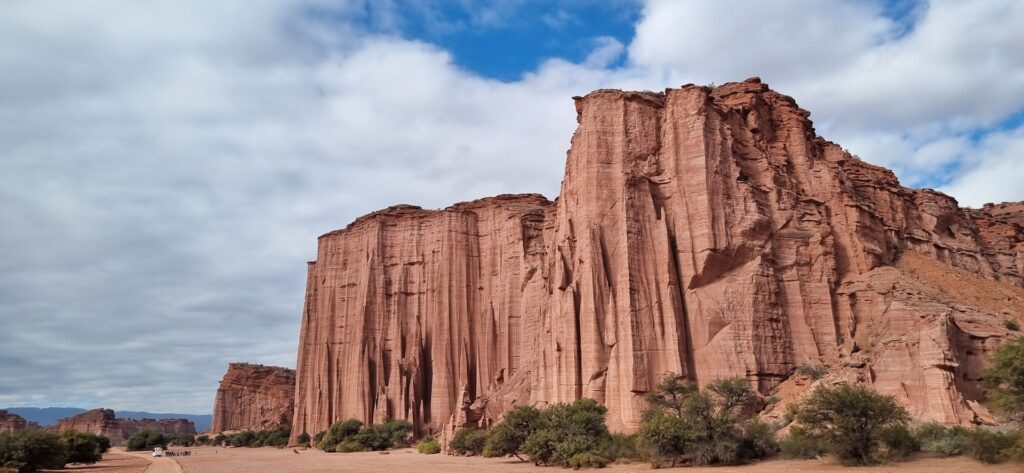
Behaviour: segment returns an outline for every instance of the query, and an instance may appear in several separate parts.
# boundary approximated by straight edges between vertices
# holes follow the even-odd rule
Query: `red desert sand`
[[[461,457],[442,455],[422,455],[411,449],[394,450],[385,455],[377,452],[330,454],[311,449],[295,454],[292,449],[254,448],[217,449],[209,448],[194,448],[192,456],[174,458],[184,473],[277,473],[365,472],[466,473],[535,472],[557,473],[573,471],[556,467],[540,467],[512,458]],[[785,472],[854,471],[858,473],[895,472],[903,473],[970,472],[1020,472],[1020,464],[986,465],[965,457],[941,458],[921,458],[910,462],[872,467],[846,468],[831,460],[773,460],[737,467],[716,467],[698,468],[686,467],[662,469],[657,471],[704,472],[722,473],[739,472]],[[593,471],[616,472],[650,471],[650,465],[639,463],[611,465],[604,469]]]

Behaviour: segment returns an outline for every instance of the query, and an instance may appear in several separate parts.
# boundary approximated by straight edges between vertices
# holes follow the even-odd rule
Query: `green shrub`
[[[934,422],[924,424],[915,429],[913,434],[920,446],[921,450],[939,457],[947,457],[961,455],[967,451],[969,440],[969,430],[956,426],[948,428]]]
[[[1005,342],[1001,345],[991,359],[992,366],[984,372],[983,377],[985,384],[990,388],[987,394],[990,405],[999,413],[1011,418],[1018,419],[1024,418],[1024,336],[1014,340]]]
[[[441,449],[439,444],[437,440],[431,435],[426,435],[420,442],[417,449],[422,454],[435,454],[440,453]]]
[[[587,468],[604,468],[608,463],[608,459],[602,456],[587,451],[573,455],[568,461],[567,466],[574,469]]]
[[[612,433],[604,444],[599,449],[603,456],[611,461],[619,460],[640,461],[647,460],[641,447],[638,434],[634,434],[628,435],[624,434]]]
[[[62,469],[66,463],[66,453],[65,448],[58,435],[37,429],[28,429],[9,434],[0,434],[0,466],[15,469],[19,471],[35,471],[41,469]]]
[[[63,446],[65,453],[65,463],[90,464],[95,463],[101,459],[104,448],[100,439],[106,437],[101,437],[93,434],[80,432],[73,430],[64,430],[59,434],[60,441]]]
[[[1020,325],[1016,320],[1008,319],[1006,321],[1005,319],[1003,324],[1006,329],[1013,331],[1020,331]]]
[[[800,365],[795,370],[797,374],[816,380],[820,379],[826,375],[828,371],[828,367],[826,365],[819,363],[812,363],[808,362]]]
[[[369,450],[368,448],[359,442],[353,439],[347,439],[338,443],[335,447],[334,452],[339,453],[343,453],[360,452]]]
[[[1007,460],[1010,452],[1015,446],[1015,439],[1013,435],[976,428],[968,434],[968,443],[965,454],[979,461],[990,464],[997,463]]]
[[[920,450],[920,444],[912,435],[905,425],[891,425],[881,430],[879,437],[882,448],[880,455],[881,460],[893,462],[906,460],[912,453]]]
[[[833,388],[820,388],[814,391],[809,398],[800,405],[797,411],[796,419],[810,434],[820,436],[830,452],[835,454],[844,464],[857,465],[873,464],[885,460],[880,454],[881,443],[883,432],[894,426],[905,425],[909,418],[906,410],[891,397],[878,394],[862,386],[843,385]]]
[[[519,456],[522,451],[522,447],[528,437],[538,429],[541,421],[541,411],[531,406],[518,406],[507,413],[503,419],[488,432],[487,440],[483,454],[488,457],[513,455],[522,460]]]
[[[167,448],[167,440],[163,433],[155,430],[144,430],[135,433],[130,436],[127,441],[126,448],[129,451],[138,451],[151,450],[157,447]]]
[[[387,448],[397,448],[409,446],[411,442],[411,438],[412,424],[406,420],[388,420],[379,426],[381,434],[387,441]]]
[[[169,444],[180,446],[189,446],[193,445],[196,441],[195,437],[190,434],[173,434],[166,437]]]
[[[298,444],[304,446],[308,446],[311,440],[311,439],[310,435],[306,432],[302,432],[297,436],[296,440]]]
[[[532,461],[537,465],[546,465],[552,462],[554,457],[557,446],[562,438],[556,430],[543,428],[536,431],[527,438],[522,447],[522,451],[529,456]]]
[[[779,443],[782,455],[786,458],[809,459],[818,458],[825,453],[825,447],[822,441],[817,437],[808,433],[805,429],[799,426],[792,426],[787,436],[783,438]]]
[[[650,409],[645,413],[639,434],[641,442],[648,451],[651,463],[656,467],[669,466],[682,462],[698,465],[723,464],[737,464],[768,455],[777,449],[770,426],[754,420],[752,404],[758,398],[745,379],[723,379],[711,383],[704,392],[677,376],[671,375],[663,380],[648,398]]]
[[[456,454],[471,456],[482,454],[487,440],[487,434],[483,431],[471,428],[465,428],[456,432],[449,445],[449,449]]]
[[[211,439],[209,435],[205,434],[204,434],[197,436],[195,440],[198,445],[208,445],[211,443]]]

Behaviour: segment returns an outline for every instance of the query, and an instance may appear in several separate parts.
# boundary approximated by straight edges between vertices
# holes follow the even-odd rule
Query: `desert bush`
[[[782,438],[779,444],[782,455],[786,458],[811,459],[820,457],[825,451],[825,447],[820,438],[810,434],[803,428],[799,426],[792,426],[787,436]]]
[[[1011,419],[1024,419],[1024,336],[1014,340],[1005,342],[1001,345],[991,359],[991,367],[984,372],[983,379],[989,390],[987,394],[989,403],[997,412]]]
[[[909,419],[907,411],[891,397],[876,393],[862,386],[845,385],[832,388],[820,388],[814,391],[808,399],[799,405],[795,419],[812,435],[821,436],[830,452],[835,454],[844,464],[857,465],[873,464],[885,460],[880,454],[883,432],[895,426],[904,426]]]
[[[449,445],[450,450],[457,454],[470,456],[479,455],[483,453],[487,439],[487,433],[481,430],[470,428],[464,428],[455,433]]]
[[[507,413],[503,419],[489,431],[483,454],[488,457],[513,455],[522,460],[519,455],[527,438],[539,428],[541,417],[541,411],[531,406],[518,406]]]
[[[613,461],[617,460],[644,461],[646,457],[640,445],[639,434],[625,435],[627,434],[612,433],[600,448],[600,450],[607,459]]]
[[[37,429],[28,429],[9,434],[0,434],[0,466],[14,469],[20,472],[29,472],[41,469],[62,469],[66,463],[66,453],[65,448],[58,435]]]
[[[912,453],[920,450],[920,444],[913,436],[908,428],[904,425],[891,425],[881,430],[879,438],[881,443],[880,459],[890,462],[894,462],[906,460]]]
[[[823,364],[807,362],[798,366],[795,370],[797,374],[805,376],[813,380],[817,380],[823,377],[827,374],[828,370],[827,366]]]
[[[1015,446],[1016,440],[1015,435],[976,428],[969,432],[967,447],[964,454],[982,462],[991,464],[1001,462],[1009,459],[1009,453]]]
[[[592,399],[584,398],[570,404],[562,403],[554,404],[542,410],[535,429],[522,444],[522,452],[527,454],[534,463],[540,465],[556,464],[565,467],[570,466],[570,460],[575,456],[586,453],[604,457],[599,450],[601,445],[607,444],[610,437],[605,421],[607,409]]]
[[[326,452],[337,452],[342,453],[355,451],[384,450],[391,448],[409,445],[409,436],[412,426],[407,420],[390,420],[378,425],[369,425],[365,426],[356,418],[334,423],[328,430],[317,434],[313,439],[318,448]]]
[[[130,436],[127,441],[126,448],[129,451],[134,451],[151,450],[156,447],[166,448],[167,444],[167,440],[163,433],[155,430],[144,430],[135,433]]]
[[[310,436],[307,432],[303,432],[298,435],[296,440],[298,444],[304,446],[308,446],[311,440]]]
[[[210,436],[206,434],[202,434],[202,435],[197,436],[195,440],[196,444],[201,445],[206,445],[211,444],[211,438]]]
[[[1006,329],[1013,331],[1020,331],[1021,328],[1019,323],[1015,320],[1009,319],[1005,320],[1003,324]]]
[[[167,436],[168,443],[180,446],[190,446],[196,443],[196,439],[193,435],[187,434],[174,434]]]
[[[608,460],[604,457],[587,451],[573,455],[568,461],[567,466],[574,469],[587,468],[603,468],[608,464]]]
[[[59,435],[60,441],[65,450],[65,463],[92,464],[100,460],[105,450],[101,440],[106,438],[93,434],[80,432],[73,430],[64,430]],[[109,439],[106,443],[109,445]]]
[[[697,465],[724,464],[737,464],[768,455],[777,449],[770,426],[754,420],[751,405],[758,398],[747,381],[740,379],[723,379],[711,383],[704,392],[677,376],[669,374],[648,397],[649,408],[645,413],[639,434],[642,443],[647,449],[651,463],[656,467],[686,463]]]
[[[962,455],[967,449],[969,441],[969,431],[963,427],[955,426],[948,428],[937,423],[931,422],[919,426],[914,430],[913,434],[919,444],[922,451],[941,457]]]
[[[343,440],[336,445],[333,451],[337,453],[345,453],[360,452],[370,450],[365,446],[352,438]]]
[[[435,454],[440,453],[441,450],[438,441],[431,435],[426,435],[420,442],[417,449],[421,454]]]

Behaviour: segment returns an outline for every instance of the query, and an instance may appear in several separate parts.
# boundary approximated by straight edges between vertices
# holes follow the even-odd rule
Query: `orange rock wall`
[[[28,424],[25,419],[17,415],[2,409],[0,409],[0,435],[5,433],[9,434],[27,428]]]
[[[80,414],[59,420],[53,429],[58,431],[71,430],[99,435],[107,437],[115,444],[123,443],[134,433],[144,430],[154,430],[169,434],[195,434],[195,427],[191,420],[183,419],[118,419],[112,410],[103,408],[90,410]]]
[[[267,430],[279,428],[291,428],[295,391],[295,371],[287,368],[240,363],[231,363],[219,386],[216,396],[210,432],[214,433],[233,430]]]
[[[919,418],[951,422],[977,421],[979,359],[1010,334],[1001,324],[1009,315],[984,304],[933,294],[926,298],[911,298],[912,287],[931,287],[897,264],[908,254],[1007,289],[1016,302],[1024,272],[1024,234],[1012,205],[967,211],[939,192],[902,188],[891,171],[862,162],[816,135],[807,113],[792,100],[754,79],[714,88],[687,86],[660,94],[601,90],[576,99],[579,126],[573,137],[560,196],[553,204],[536,195],[490,197],[435,212],[402,205],[361,217],[347,228],[320,237],[317,260],[310,265],[299,352],[294,433],[323,431],[331,421],[351,417],[374,422],[388,417],[410,419],[422,430],[439,430],[446,421],[486,426],[514,404],[540,404],[592,397],[608,406],[609,427],[626,432],[639,425],[643,397],[666,372],[681,373],[700,384],[732,375],[745,378],[766,395],[806,361],[861,367],[862,379],[886,393],[898,394]]]

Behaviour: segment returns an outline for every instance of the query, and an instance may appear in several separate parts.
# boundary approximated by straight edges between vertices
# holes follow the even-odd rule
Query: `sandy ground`
[[[256,448],[217,449],[209,448],[197,448],[191,457],[178,457],[173,459],[180,464],[184,473],[234,473],[265,472],[269,473],[386,472],[441,473],[565,472],[574,471],[553,467],[539,467],[514,459],[489,459],[477,457],[457,457],[442,455],[421,455],[412,449],[396,450],[387,455],[372,452],[366,453],[328,454],[312,449],[295,453],[290,449]],[[1024,469],[1020,464],[985,465],[967,458],[957,457],[947,459],[921,458],[914,461],[886,466],[859,468],[847,468],[833,462],[813,460],[774,460],[738,467],[688,468],[662,469],[658,472],[728,473],[735,472],[753,473],[758,472],[822,472],[881,473],[1008,472],[1021,473]],[[617,464],[598,471],[614,472],[650,471],[647,464]]]
[[[150,465],[148,458],[116,451],[112,451],[103,455],[102,460],[92,465],[73,465],[61,470],[42,470],[48,472],[98,473],[140,473],[147,470]]]

